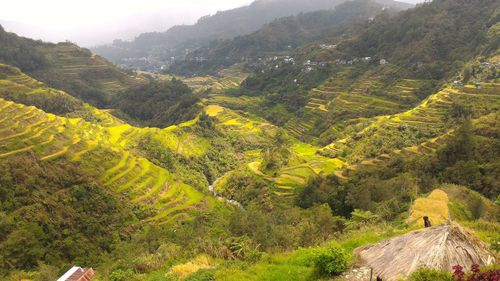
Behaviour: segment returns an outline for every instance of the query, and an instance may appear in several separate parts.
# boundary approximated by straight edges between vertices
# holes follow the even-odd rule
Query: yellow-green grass
[[[258,144],[263,143],[276,128],[262,119],[258,117],[250,115],[243,116],[243,115],[236,111],[225,108],[219,113],[215,117],[217,127],[228,134],[239,137],[242,143],[249,143]]]
[[[403,138],[401,135],[401,129],[405,127],[411,128],[419,133],[419,138],[414,139],[412,144],[407,146],[406,152],[417,149],[416,145],[422,144],[430,140],[447,134],[453,129],[448,126],[445,120],[452,110],[454,103],[464,104],[473,109],[476,115],[485,115],[500,110],[500,95],[485,94],[481,92],[472,94],[470,93],[465,94],[459,89],[455,89],[448,87],[429,97],[416,107],[398,114],[388,116],[384,116],[373,119],[373,122],[360,131],[354,132],[349,136],[341,141],[337,141],[329,145],[322,149],[323,152],[333,152],[335,156],[346,152],[349,162],[356,163],[368,159],[370,152],[365,149],[377,144],[376,150],[378,154],[389,154],[398,150],[402,151],[405,146],[399,144]],[[500,89],[500,85],[491,85],[497,89]]]
[[[244,109],[257,108],[263,101],[263,97],[243,96],[232,96],[229,94],[219,93],[221,94],[213,94],[209,95],[209,99],[205,100],[205,103],[216,104],[225,107],[235,109],[246,108]]]
[[[320,148],[306,143],[295,142],[292,147],[292,151],[300,158],[307,162],[309,167],[313,169],[315,173],[319,174],[322,173],[329,174],[333,174],[337,170],[341,169],[345,164],[341,159],[335,158],[330,158],[322,156],[317,153]]]
[[[224,110],[224,108],[218,105],[208,105],[205,109],[206,114],[212,117],[214,117],[216,116]]]
[[[57,43],[59,44],[44,45],[37,48],[40,53],[52,62],[42,69],[34,70],[30,75],[41,81],[57,81],[61,82],[59,87],[64,90],[72,91],[71,81],[78,81],[85,88],[92,88],[99,92],[100,96],[107,100],[111,100],[116,95],[138,85],[148,83],[148,80],[139,75],[132,76],[126,73],[104,59],[98,56],[93,55],[88,50],[82,49],[75,45],[70,43]],[[16,81],[27,84],[23,79],[18,78]],[[30,83],[30,87],[36,87],[36,83]]]
[[[293,281],[320,280],[333,280],[332,277],[321,277],[315,274],[314,257],[319,250],[331,245],[338,246],[344,249],[348,255],[349,263],[352,264],[356,262],[354,253],[354,249],[363,246],[376,243],[407,232],[407,229],[395,229],[389,226],[386,225],[382,226],[375,226],[365,227],[358,230],[341,235],[334,240],[328,242],[321,246],[304,248],[289,252],[272,254],[265,254],[258,262],[250,264],[242,262],[235,262],[215,268],[215,279],[227,281],[249,281],[253,280],[266,281]]]
[[[186,130],[182,129],[194,125],[197,121],[197,119],[175,126],[171,126],[165,129],[151,128],[139,128],[126,124],[109,127],[106,128],[111,136],[109,141],[114,144],[126,148],[129,146],[134,146],[144,137],[149,135],[149,136],[158,140],[166,147],[170,149],[174,152],[187,157],[198,157],[204,155],[210,147],[209,141],[192,133],[190,130]]]
[[[449,201],[448,196],[443,190],[439,189],[435,189],[431,194],[426,197],[418,198],[413,204],[411,210],[411,214],[408,220],[409,224],[415,226],[423,227],[423,217],[425,216],[429,217],[430,220],[433,225],[439,225],[445,223],[449,218],[449,209],[448,205]]]
[[[27,152],[31,152],[42,161],[72,161],[77,162],[79,168],[100,181],[104,187],[126,194],[133,201],[147,206],[156,211],[151,220],[160,219],[164,222],[171,219],[169,214],[176,215],[176,218],[189,218],[189,210],[204,202],[213,202],[203,195],[166,170],[153,164],[146,159],[136,156],[134,150],[129,151],[123,147],[121,138],[128,127],[118,126],[115,130],[86,122],[81,119],[69,119],[52,115],[37,109],[13,103],[0,99],[0,129],[0,158],[9,157]],[[167,190],[178,190],[172,194],[167,194]],[[11,116],[18,116],[17,121]]]
[[[216,93],[221,92],[225,90],[233,88],[237,88],[246,78],[249,74],[243,71],[242,65],[235,64],[237,65],[231,66],[231,67],[220,71],[215,75],[200,76],[187,78],[181,78],[183,82],[192,88],[197,92],[203,92],[207,90],[211,90]]]
[[[179,280],[183,280],[187,278],[191,274],[196,272],[201,269],[206,269],[211,268],[215,265],[215,261],[211,258],[205,255],[201,255],[186,263],[177,265],[172,267],[168,273],[168,275],[171,275]]]

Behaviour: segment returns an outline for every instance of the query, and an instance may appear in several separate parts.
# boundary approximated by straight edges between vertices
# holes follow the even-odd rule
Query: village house
[[[292,57],[287,57],[289,56],[285,57],[284,62],[284,63],[289,64],[295,64],[295,59]]]
[[[331,50],[329,49],[334,49],[338,46],[336,45],[324,44],[320,44],[320,48],[322,49]]]
[[[93,269],[91,268],[83,268],[76,266],[74,266],[69,270],[56,281],[90,281],[94,277],[95,273]]]

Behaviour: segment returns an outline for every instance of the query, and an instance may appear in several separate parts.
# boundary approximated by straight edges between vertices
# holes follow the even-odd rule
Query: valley
[[[74,265],[95,270],[94,280],[127,281],[187,280],[365,280],[369,273],[384,280],[433,281],[458,281],[455,265],[462,265],[466,278],[498,272],[500,220],[500,61],[498,3],[492,0],[436,0],[412,6],[393,1],[315,1],[305,8],[293,0],[285,10],[281,1],[258,1],[247,7],[218,13],[191,26],[176,27],[166,32],[141,35],[135,40],[98,48],[106,58],[69,42],[49,43],[24,38],[0,28],[0,280],[55,280]],[[133,56],[147,57],[151,65],[122,65]],[[162,68],[171,55],[181,52],[185,58]],[[269,13],[252,21],[248,18],[265,5]],[[380,263],[390,255],[401,262]],[[379,250],[381,259],[370,260]],[[425,253],[408,258],[409,252]]]

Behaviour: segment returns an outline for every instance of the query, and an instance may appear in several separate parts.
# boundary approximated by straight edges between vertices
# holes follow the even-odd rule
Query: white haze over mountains
[[[253,0],[117,0],[15,0],[2,3],[0,11],[0,24],[7,30],[23,36],[46,41],[56,42],[68,40],[87,47],[102,44],[109,43],[114,39],[120,38],[125,40],[132,39],[140,33],[156,31],[164,31],[174,25],[181,24],[194,24],[199,17],[209,14],[250,4]],[[421,2],[421,0],[404,0],[402,1],[413,3]]]

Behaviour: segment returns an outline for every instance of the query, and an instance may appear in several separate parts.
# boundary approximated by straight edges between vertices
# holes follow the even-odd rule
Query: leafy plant
[[[500,269],[492,269],[481,272],[480,265],[474,263],[471,267],[471,273],[466,277],[464,270],[463,272],[463,267],[459,265],[453,266],[454,271],[453,276],[456,281],[495,281],[500,280]]]
[[[345,252],[341,247],[337,246],[330,246],[320,251],[315,258],[315,266],[318,271],[321,275],[337,275],[341,273],[346,269],[347,265],[347,256]]]
[[[125,281],[132,280],[134,273],[131,269],[127,269],[129,270],[117,270],[112,273],[110,277],[110,281]]]
[[[438,270],[427,268],[421,268],[409,275],[408,281],[452,281],[454,280],[452,275],[448,272],[443,272]]]

